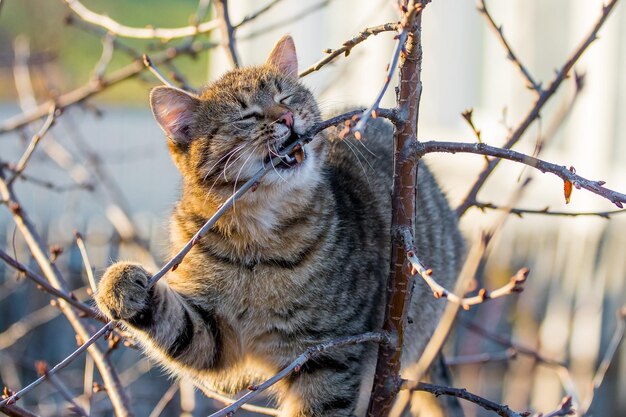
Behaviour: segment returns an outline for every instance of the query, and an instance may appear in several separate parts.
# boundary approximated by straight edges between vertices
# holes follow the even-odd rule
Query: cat
[[[280,163],[226,213],[188,255],[181,265],[149,289],[147,285],[150,273],[137,263],[121,262],[111,265],[102,277],[95,297],[98,307],[111,319],[120,320],[144,347],[146,352],[174,375],[190,377],[202,388],[232,393],[272,376],[312,345],[343,336],[356,335],[381,328],[386,298],[386,283],[389,272],[393,127],[377,118],[367,125],[362,143],[350,136],[341,140],[336,134],[320,133],[293,158]],[[293,39],[287,35],[277,43],[263,66],[233,69],[196,95],[165,85],[152,89],[150,100],[155,119],[166,134],[172,159],[182,175],[182,195],[174,210],[171,222],[171,253],[183,246],[234,190],[277,154],[278,150],[321,120],[321,114],[313,94],[298,80],[298,65]],[[283,417],[340,417],[364,414],[373,377],[377,346],[371,343],[333,349],[305,364],[300,370],[273,388]],[[420,258],[435,271],[442,285],[450,285],[456,276],[464,251],[456,217],[426,165],[420,164],[418,179],[418,221],[415,229]],[[415,362],[435,327],[444,304],[419,280],[410,307],[402,363]]]

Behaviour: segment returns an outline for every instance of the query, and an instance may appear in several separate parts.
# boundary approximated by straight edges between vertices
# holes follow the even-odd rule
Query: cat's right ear
[[[150,97],[150,102],[153,114],[157,122],[169,138],[175,142],[181,144],[188,144],[193,139],[191,129],[195,113],[200,103],[199,99],[191,94],[176,88],[164,86],[159,86],[151,90]]]

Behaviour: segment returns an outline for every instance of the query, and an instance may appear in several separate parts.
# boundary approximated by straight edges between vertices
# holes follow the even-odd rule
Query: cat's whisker
[[[246,146],[246,143],[239,145],[232,150],[227,153],[223,156],[210,167],[207,171],[204,177],[203,178],[202,182],[206,181],[209,175],[218,164],[226,158],[233,154],[234,153],[242,149]]]
[[[243,170],[250,160],[250,159],[255,153],[260,145],[261,144],[257,144],[252,150],[251,148],[250,154],[246,159],[239,170],[234,182],[233,190],[233,194],[236,192],[237,188],[237,184],[241,174]],[[233,204],[233,213],[236,214],[235,211],[235,207],[236,201],[234,201]]]
[[[281,180],[287,183],[287,182],[283,176],[279,173],[275,166],[272,162],[271,157],[269,163],[271,164],[273,169],[277,175],[281,178]],[[268,141],[267,146],[271,156],[273,154],[279,156],[278,152],[277,152],[274,147],[274,150],[272,150],[271,146]]]
[[[362,147],[369,153],[373,156],[377,158],[379,157],[379,156],[367,147],[364,140],[358,140],[357,143],[361,144]]]
[[[234,153],[232,154],[231,155],[227,160],[224,166],[223,171],[224,180],[227,182],[228,181],[227,176],[227,172],[226,172],[229,165],[234,164],[240,158],[243,153],[242,151],[239,156],[234,160],[233,159],[232,163],[230,162],[232,158],[237,152]],[[239,152],[245,148],[245,146],[240,150],[238,152]],[[249,145],[249,143],[246,143],[243,145]]]
[[[350,144],[349,140],[343,140],[342,143],[346,144],[350,150],[354,155],[364,174],[365,178],[370,186],[371,186],[368,173],[367,172],[359,157],[355,151],[354,149],[354,145]],[[369,161],[366,160],[369,165]]]

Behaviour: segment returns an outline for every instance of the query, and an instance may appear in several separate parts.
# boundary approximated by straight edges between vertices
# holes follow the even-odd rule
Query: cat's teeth
[[[297,162],[298,163],[302,163],[304,160],[305,156],[304,151],[302,148],[298,148],[294,153],[294,156]]]

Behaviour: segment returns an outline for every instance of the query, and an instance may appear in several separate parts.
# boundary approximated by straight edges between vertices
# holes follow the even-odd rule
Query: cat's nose
[[[285,124],[287,127],[291,128],[293,125],[293,113],[290,111],[286,111],[280,115],[277,120],[278,123]]]

